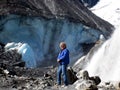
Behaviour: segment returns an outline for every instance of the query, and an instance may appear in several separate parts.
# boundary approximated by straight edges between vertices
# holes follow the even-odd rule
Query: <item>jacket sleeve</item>
[[[58,58],[61,62],[66,56],[67,52],[67,50],[62,51],[60,54],[59,52]]]

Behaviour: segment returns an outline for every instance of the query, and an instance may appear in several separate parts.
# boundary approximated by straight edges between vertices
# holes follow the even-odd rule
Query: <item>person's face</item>
[[[63,44],[61,44],[60,47],[62,50],[65,49],[65,45]]]

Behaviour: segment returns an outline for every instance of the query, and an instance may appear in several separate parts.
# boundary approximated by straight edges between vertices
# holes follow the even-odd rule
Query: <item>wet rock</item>
[[[117,81],[113,83],[113,84],[117,90],[120,90],[120,81]]]
[[[89,75],[88,71],[84,70],[80,70],[77,74],[78,80],[73,84],[75,85],[77,90],[98,90],[98,85],[100,84],[101,80],[99,76],[97,76],[89,77]]]
[[[83,80],[81,81],[79,83],[79,81],[75,83],[76,87],[74,87],[78,90],[98,90],[97,86],[95,84],[92,80]]]
[[[68,83],[71,84],[72,84],[78,79],[76,75],[75,71],[73,71],[72,67],[68,67],[67,71],[68,77]]]
[[[88,71],[84,70],[82,70],[77,73],[77,77],[84,80],[89,80],[89,75]]]
[[[99,76],[95,76],[93,77],[89,77],[89,79],[94,81],[96,85],[100,84],[101,80]]]
[[[113,83],[112,84],[112,80],[111,82],[101,82],[99,86],[98,84],[98,88],[101,90],[118,90],[120,89],[116,89]],[[114,81],[114,83],[115,83],[115,82]]]

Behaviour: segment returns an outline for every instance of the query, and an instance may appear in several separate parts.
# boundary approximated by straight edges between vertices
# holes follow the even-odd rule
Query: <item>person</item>
[[[61,85],[61,75],[63,77],[64,85],[67,86],[68,84],[67,71],[67,67],[70,61],[69,60],[69,50],[68,50],[65,42],[61,42],[60,45],[59,45],[61,50],[59,54],[58,53],[57,61],[59,64],[57,74],[57,84],[60,85]]]

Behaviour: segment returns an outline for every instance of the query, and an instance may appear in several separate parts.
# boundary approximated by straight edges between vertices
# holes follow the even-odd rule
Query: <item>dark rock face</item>
[[[81,22],[87,26],[94,28],[106,33],[106,35],[110,35],[113,29],[113,26],[107,22],[101,19],[95,15],[85,7],[81,4],[79,0],[1,0],[0,3],[0,15],[18,14],[20,15],[33,16],[43,17],[47,19],[66,19],[64,18],[71,20],[69,21],[77,22]]]
[[[20,65],[20,67],[22,63],[20,62],[22,62],[21,59],[21,55],[17,53],[17,51],[16,50],[8,51],[7,52],[3,50],[0,49],[0,67],[4,68],[5,69],[9,69],[9,67],[18,66]],[[22,65],[23,67],[26,65]]]
[[[5,48],[0,45],[1,46],[0,51],[0,67],[1,71],[8,70],[8,73],[12,75],[16,75],[17,73],[18,71],[19,73],[20,68],[19,70],[15,68],[18,67],[25,67],[25,62],[21,60],[21,55],[17,53],[17,51],[16,50],[6,51],[3,49]]]
[[[89,79],[94,81],[97,86],[101,81],[101,80],[99,76],[95,76],[93,77],[89,77]]]
[[[78,77],[77,79],[76,72],[71,68],[73,67],[69,67],[67,70],[68,79],[68,83],[71,84],[73,84],[76,80],[77,82]]]

